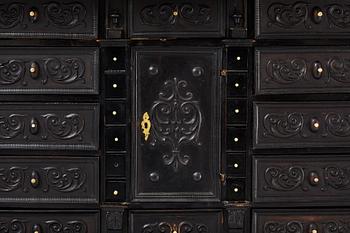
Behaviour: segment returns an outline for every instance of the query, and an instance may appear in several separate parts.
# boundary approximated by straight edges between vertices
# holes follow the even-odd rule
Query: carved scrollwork
[[[290,28],[298,26],[302,24],[304,24],[306,28],[309,28],[308,21],[309,10],[308,7],[308,3],[302,2],[297,2],[293,4],[291,4],[275,3],[270,6],[268,10],[268,14],[269,22],[270,25],[275,25],[284,28]]]
[[[339,137],[346,137],[350,136],[350,114],[345,115],[337,113],[328,113],[326,116],[325,120],[326,122],[326,126],[327,132],[328,132],[333,135]]]
[[[265,170],[265,174],[264,175],[266,184],[265,189],[267,190],[286,191],[290,191],[294,190],[299,187],[301,187],[303,183],[305,178],[305,174],[303,168],[293,166],[295,167],[290,167],[286,169],[281,168],[277,167],[270,167]]]
[[[145,224],[142,228],[142,233],[171,233],[172,231],[172,225],[170,223],[162,222],[161,223]]]
[[[12,139],[24,133],[25,124],[24,119],[24,115],[18,114],[13,114],[6,116],[0,115],[0,139]]]
[[[325,184],[337,190],[345,190],[350,189],[350,169],[348,168],[341,168],[335,165],[331,165],[324,168],[324,172]]]
[[[140,15],[143,24],[153,26],[171,25],[175,25],[177,21],[181,18],[184,22],[197,25],[204,25],[212,23],[212,11],[210,7],[206,5],[200,4],[185,3],[180,5],[173,3],[162,3],[164,4],[153,5],[147,6],[141,10]],[[174,14],[176,11],[178,15]]]
[[[268,76],[265,80],[266,82],[270,82],[271,81],[276,82],[280,84],[289,84],[297,82],[301,80],[305,80],[307,76],[307,65],[305,60],[301,59],[294,59],[290,60],[272,60],[268,61],[267,66],[267,72]]]
[[[67,84],[80,80],[84,81],[83,77],[85,73],[85,68],[84,61],[78,58],[74,58],[63,60],[64,59],[52,58],[47,58],[44,65],[47,77],[49,79],[57,83],[63,84]],[[45,78],[44,83],[48,82]]]
[[[86,27],[86,21],[87,11],[85,6],[80,3],[75,2],[69,3],[51,2],[45,5],[45,12],[49,22],[48,26],[53,25],[59,28],[68,29],[69,29],[82,25]]]
[[[47,167],[43,169],[46,171],[46,175],[48,184],[48,187],[60,192],[67,193],[76,191],[82,188],[85,183],[87,174],[81,171],[81,169],[77,168],[70,168],[66,170],[61,170],[55,167]]]
[[[342,58],[336,57],[338,58],[333,58],[329,60],[328,65],[329,78],[339,82],[346,83],[350,83],[350,59]]]
[[[72,221],[64,222],[57,220],[49,220],[44,222],[47,224],[47,228],[49,233],[59,233],[63,232],[82,233],[88,233],[86,223],[82,221]]]
[[[66,140],[74,138],[82,135],[80,135],[84,128],[85,124],[84,120],[83,120],[79,114],[72,113],[62,117],[56,114],[47,114],[42,116],[46,119],[46,124],[48,133],[52,136],[59,139],[64,140]]]
[[[22,79],[23,79],[25,72],[25,65],[22,61],[16,60],[11,60],[5,63],[0,63],[0,85],[11,85],[16,83]]]
[[[304,118],[302,114],[298,113],[294,112],[296,113],[278,114],[273,114],[273,113],[265,115],[264,120],[264,129],[266,130],[265,134],[270,135],[281,138],[287,138],[292,137],[301,133],[303,129],[304,122]]]
[[[0,224],[0,232],[4,232],[19,233],[25,233],[26,231],[25,221],[17,219],[13,219],[9,221],[1,221]]]
[[[151,133],[152,138],[151,145],[155,145],[157,143],[171,145],[171,154],[163,154],[163,163],[168,166],[172,166],[175,172],[177,172],[180,164],[186,166],[190,160],[190,155],[182,154],[180,149],[183,144],[192,143],[196,145],[200,145],[199,140],[199,135],[202,124],[202,114],[199,106],[199,102],[194,100],[193,93],[187,90],[188,84],[186,81],[175,78],[165,82],[161,91],[159,94],[159,99],[153,103],[150,113],[153,126]]]
[[[302,233],[304,232],[304,228],[303,223],[298,221],[283,222],[269,221],[271,222],[266,222],[264,225],[264,233]]]
[[[24,5],[19,3],[11,3],[9,4],[0,4],[0,29],[8,29],[13,28],[23,23],[24,13]]]
[[[350,27],[350,6],[345,4],[335,4],[328,6],[327,11],[328,21],[331,27],[332,26],[338,27],[340,28],[345,29]]]
[[[0,168],[0,192],[9,192],[17,190],[23,187],[23,183],[25,178],[25,172],[26,168],[20,167],[12,167],[10,168]]]
[[[173,224],[166,222],[157,223],[149,224],[145,224],[142,229],[142,233],[170,233],[176,231],[176,232],[191,233],[207,233],[208,231],[208,227],[204,224],[194,224],[187,221],[183,221],[178,224]]]

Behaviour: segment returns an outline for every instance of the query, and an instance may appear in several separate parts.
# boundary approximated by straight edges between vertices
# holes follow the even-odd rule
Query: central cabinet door
[[[220,106],[221,101],[220,82],[218,76],[221,60],[221,51],[217,48],[210,48],[174,47],[170,48],[156,47],[135,47],[133,51],[133,64],[135,65],[133,83],[134,90],[133,101],[134,105],[133,128],[133,138],[135,142],[132,153],[132,175],[133,201],[219,201],[220,193],[219,173],[220,153]]]

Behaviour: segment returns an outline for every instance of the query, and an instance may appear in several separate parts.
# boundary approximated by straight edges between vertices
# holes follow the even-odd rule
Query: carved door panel
[[[153,201],[173,201],[218,200],[220,191],[219,186],[219,164],[220,148],[219,144],[220,118],[220,92],[218,75],[221,53],[218,48],[194,48],[190,47],[169,49],[156,47],[134,49],[133,54],[135,65],[134,81],[135,95],[134,101],[135,113],[134,120],[135,124],[134,135],[136,146],[133,150],[133,195],[134,200]]]
[[[224,21],[225,17],[223,1],[202,0],[182,1],[177,0],[163,1],[153,0],[145,1],[134,0],[130,1],[131,6],[130,23],[130,35],[133,37],[137,36],[158,37],[223,37],[224,35]]]
[[[350,37],[350,19],[349,21],[350,6],[347,1],[327,0],[300,1],[296,0],[257,0],[256,3],[257,18],[256,23],[256,35],[260,38],[294,38],[298,37],[305,38],[319,38],[320,36],[331,37],[345,36]]]

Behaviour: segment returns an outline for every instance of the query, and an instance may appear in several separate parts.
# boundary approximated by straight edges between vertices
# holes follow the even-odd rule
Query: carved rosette
[[[198,101],[194,100],[193,92],[188,91],[188,82],[174,78],[165,82],[159,94],[159,99],[153,102],[150,112],[150,116],[152,124],[151,138],[152,140],[150,144],[154,147],[157,143],[171,146],[170,147],[170,151],[162,156],[164,164],[168,166],[172,166],[174,171],[177,172],[180,165],[186,166],[190,160],[190,155],[184,154],[180,151],[182,145],[191,143],[198,146],[201,145],[199,141],[199,136],[202,124],[202,113]]]
[[[206,5],[201,4],[187,3],[180,4],[172,3],[162,3],[164,4],[153,5],[147,6],[141,10],[140,15],[141,20],[143,24],[150,26],[160,26],[167,25],[165,26],[176,25],[178,20],[180,20],[186,23],[197,25],[204,25],[211,24],[213,20],[212,11],[210,7]],[[175,11],[178,14],[174,14]]]

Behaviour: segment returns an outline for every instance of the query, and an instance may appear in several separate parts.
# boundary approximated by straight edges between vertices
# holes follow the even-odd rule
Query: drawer
[[[126,110],[126,104],[123,102],[114,102],[108,101],[110,102],[106,102],[105,107],[105,124],[125,124],[126,122],[127,117]]]
[[[226,164],[227,170],[227,174],[239,177],[245,177],[246,170],[246,165],[245,154],[229,154],[231,153],[227,154],[227,166]]]
[[[257,67],[256,68],[256,94],[285,94],[308,93],[348,93],[350,90],[350,49],[347,47],[315,47],[311,48],[301,47],[280,47],[278,48],[258,48],[256,52]]]
[[[78,211],[43,210],[18,211],[16,210],[0,210],[1,228],[3,232],[19,232],[23,233],[32,232],[51,232],[49,233],[58,232],[65,232],[88,233],[86,232],[96,233],[100,232],[99,229],[99,212],[90,210]]]
[[[92,39],[97,38],[97,18],[98,0],[92,0],[62,1],[53,1],[31,0],[27,1],[23,0],[18,1],[4,0],[0,5],[0,37],[5,38],[12,38],[16,37],[27,38],[55,38],[78,39]]]
[[[77,104],[53,103],[42,104],[34,103],[0,103],[0,149],[20,149],[51,150],[97,150],[99,143],[99,129],[98,125],[99,119],[99,104],[85,104],[81,103]]]
[[[146,211],[131,211],[130,216],[130,227],[131,233],[146,232],[197,232],[195,233],[204,232],[217,233],[221,232],[221,228],[222,214],[220,210],[202,211],[204,210],[184,210],[162,211]]]
[[[257,16],[256,23],[256,34],[258,38],[313,38],[317,39],[321,37],[330,37],[335,38],[339,36],[344,37],[348,37],[350,34],[350,22],[348,16],[350,8],[346,1],[326,0],[301,1],[295,0],[286,0],[282,2],[277,0],[256,0],[256,12]]]
[[[247,96],[248,84],[248,78],[247,74],[237,73],[228,73],[226,88],[228,97],[245,97]]]
[[[254,158],[253,169],[253,197],[255,202],[270,203],[268,202],[304,203],[306,204],[318,202],[325,206],[332,202],[339,202],[343,203],[347,201],[350,194],[350,179],[349,175],[350,165],[350,161],[349,157],[332,155],[322,156],[319,155],[306,157],[293,155],[288,158],[283,158],[276,156],[259,156]]]
[[[274,148],[305,148],[328,147],[349,147],[350,133],[350,121],[349,117],[350,109],[350,102],[329,102],[283,102],[279,103],[267,102],[259,102],[254,104],[254,128],[256,131],[254,134],[253,146],[255,149]]]
[[[110,177],[124,177],[126,173],[125,168],[126,170],[126,155],[124,154],[107,154],[109,155],[105,155],[106,159],[106,175]]]
[[[133,37],[211,37],[224,37],[224,20],[225,15],[224,10],[224,5],[220,1],[202,0],[194,0],[190,2],[185,2],[178,0],[172,0],[165,3],[155,0],[144,1],[132,0],[131,3],[131,11],[129,20],[130,24],[130,36]]]
[[[0,94],[98,94],[99,74],[99,69],[98,65],[99,55],[97,48],[77,47],[64,47],[60,48],[44,47],[36,48],[30,47],[20,48],[0,48]]]
[[[242,201],[246,200],[246,190],[245,179],[241,178],[227,178],[226,181],[226,193],[227,195],[226,200],[229,201]]]
[[[248,70],[248,59],[249,53],[247,48],[229,48],[228,51],[228,69],[231,70],[239,70],[243,71]]]
[[[108,180],[106,183],[106,187],[105,200],[111,202],[125,202],[126,200],[126,184],[124,181],[120,181]]]
[[[247,133],[245,128],[231,127],[229,128],[227,128],[227,144],[226,142],[227,150],[230,151],[245,151],[247,142],[246,141],[247,137]]]
[[[127,141],[126,136],[126,127],[107,127],[105,131],[105,138],[106,150],[109,151],[117,151],[121,152],[126,151],[126,145]]]
[[[127,77],[124,75],[107,75],[109,76],[105,76],[105,92],[106,98],[126,98],[127,94]]]
[[[346,209],[316,209],[284,210],[275,209],[273,210],[255,210],[253,213],[253,224],[252,233],[260,233],[262,232],[267,233],[284,232],[307,233],[314,233],[318,232],[322,233],[337,232],[349,232],[349,226],[350,210]]]
[[[228,100],[227,103],[227,123],[230,124],[246,124],[247,118],[247,101],[245,100]]]
[[[61,203],[67,203],[71,204],[78,203],[99,203],[99,162],[98,158],[78,158],[56,157],[47,157],[44,159],[41,157],[10,157],[2,156],[0,162],[0,202],[5,203]]]
[[[102,50],[103,58],[102,56],[103,69],[104,71],[119,70],[125,70],[126,66],[126,48],[124,47],[110,47],[106,48],[103,48]]]

